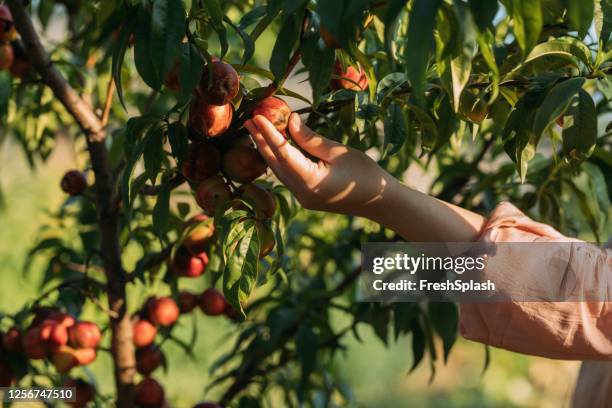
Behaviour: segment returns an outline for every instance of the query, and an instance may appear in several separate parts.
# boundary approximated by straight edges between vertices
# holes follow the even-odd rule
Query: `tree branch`
[[[54,94],[74,119],[87,138],[87,144],[92,167],[95,174],[96,204],[101,237],[100,242],[100,249],[105,271],[110,310],[115,317],[111,318],[112,342],[112,350],[115,367],[115,378],[118,407],[127,408],[133,406],[133,383],[135,371],[135,355],[132,340],[132,326],[126,310],[126,274],[122,265],[119,235],[119,216],[115,198],[117,193],[107,149],[104,143],[105,134],[102,123],[93,110],[76,92],[49,59],[29,16],[21,0],[6,0],[14,19],[15,26],[21,37],[30,60],[46,85],[50,87]]]

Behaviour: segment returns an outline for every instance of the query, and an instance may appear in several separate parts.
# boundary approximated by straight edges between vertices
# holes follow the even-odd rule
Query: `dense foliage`
[[[1,316],[3,332],[14,326],[23,336],[46,325],[61,327],[56,308],[77,318],[85,301],[100,305],[101,352],[111,351],[117,368],[125,358],[137,358],[139,372],[147,377],[164,359],[150,342],[176,341],[188,352],[196,339],[179,339],[171,331],[179,313],[188,314],[198,303],[205,313],[235,320],[235,347],[210,367],[217,380],[201,387],[222,388],[221,404],[257,407],[269,392],[281,392],[288,406],[302,401],[314,406],[345,405],[351,394],[337,383],[330,363],[346,335],[359,337],[360,326],[370,325],[385,344],[401,336],[412,335],[413,368],[426,358],[434,371],[437,361],[446,359],[456,338],[458,312],[455,304],[368,304],[355,301],[361,243],[400,239],[393,233],[359,219],[304,211],[263,165],[242,125],[257,109],[275,118],[282,131],[287,108],[271,96],[301,105],[309,125],[322,134],[373,155],[385,169],[401,179],[411,165],[432,177],[431,194],[485,214],[502,200],[509,200],[533,216],[572,236],[588,229],[587,240],[606,240],[612,162],[610,117],[612,92],[612,2],[608,0],[383,0],[271,0],[266,4],[256,0],[171,0],[37,1],[28,6],[53,65],[101,121],[105,141],[97,141],[60,96],[48,64],[36,59],[36,45],[18,17],[19,1],[8,1],[20,38],[2,38],[10,47],[11,61],[0,74],[2,136],[18,140],[33,167],[49,156],[61,134],[73,138],[80,169],[65,178],[61,188],[71,195],[42,230],[30,257],[44,259],[47,265],[42,294],[14,316]],[[61,359],[56,346],[47,343],[34,358],[4,346],[2,361],[11,381],[24,385],[37,384],[41,375],[60,385],[73,367],[88,362]],[[158,384],[146,379],[136,387],[136,398],[164,398]],[[189,279],[205,279],[220,291],[196,295],[183,290]],[[313,97],[284,86],[292,75],[307,79]],[[117,375],[117,386],[123,390],[140,381],[132,369]],[[82,344],[75,334],[58,346],[93,351],[98,342]],[[137,321],[137,349],[120,333]],[[275,32],[272,52],[262,48],[261,34]],[[131,393],[120,392],[119,405],[130,406]],[[139,288],[139,296],[126,297],[126,286]],[[123,258],[113,259],[114,241]],[[97,395],[98,403],[117,398]],[[72,321],[66,330],[76,333]]]

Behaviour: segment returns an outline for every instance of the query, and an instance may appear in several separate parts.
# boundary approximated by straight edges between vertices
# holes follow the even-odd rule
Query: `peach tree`
[[[76,386],[80,396],[74,406],[115,401],[120,407],[165,405],[164,387],[152,376],[165,363],[161,346],[167,341],[177,342],[189,353],[194,344],[172,333],[177,321],[198,308],[207,315],[230,319],[235,325],[232,348],[210,368],[214,381],[201,387],[216,390],[218,400],[201,406],[258,406],[269,392],[280,392],[288,405],[348,403],[350,396],[332,368],[333,357],[344,348],[343,341],[369,325],[384,344],[411,335],[413,368],[428,360],[433,374],[437,361],[446,359],[457,337],[458,308],[453,303],[358,303],[359,250],[363,242],[400,240],[394,233],[359,219],[305,211],[269,171],[242,124],[255,114],[265,115],[291,140],[286,128],[292,105],[319,133],[373,155],[391,173],[402,179],[411,165],[430,179],[430,194],[485,214],[502,200],[510,200],[526,212],[568,234],[587,233],[590,240],[605,240],[612,164],[610,115],[612,91],[612,1],[608,0],[269,0],[172,0],[36,1],[8,0],[0,8],[0,108],[3,135],[18,141],[32,166],[48,157],[60,137],[71,137],[79,168],[68,170],[60,184],[67,198],[30,252],[29,263],[42,258],[46,266],[41,294],[15,315],[2,315],[1,384],[38,385],[42,375],[52,384]],[[103,396],[75,372],[93,361],[99,352],[112,353],[116,394]],[[79,319],[84,303],[92,303],[101,310],[98,322]],[[205,279],[209,287],[201,294],[186,290],[194,279]],[[144,288],[145,296],[126,296],[132,287]]]

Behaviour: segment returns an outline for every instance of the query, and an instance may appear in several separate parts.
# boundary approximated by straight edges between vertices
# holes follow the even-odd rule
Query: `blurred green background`
[[[579,363],[548,360],[524,356],[496,349],[491,349],[491,364],[483,375],[485,353],[483,345],[461,340],[452,351],[447,365],[438,362],[435,379],[429,384],[430,372],[428,364],[422,364],[411,374],[406,373],[411,365],[410,337],[403,338],[388,349],[373,334],[362,328],[363,343],[352,340],[346,344],[347,351],[336,355],[335,371],[354,392],[355,407],[513,407],[559,407],[568,406]],[[36,170],[31,171],[19,147],[6,141],[0,148],[0,162],[2,166],[0,181],[6,205],[0,213],[0,310],[10,313],[18,310],[28,300],[38,296],[43,266],[36,263],[24,275],[23,266],[28,250],[36,241],[39,227],[48,221],[48,212],[57,209],[65,199],[59,188],[59,182],[63,173],[76,165],[72,147],[68,141],[59,139],[57,148],[46,163],[38,163]],[[231,346],[232,324],[223,319],[207,317],[197,310],[193,315],[199,330],[195,359],[191,359],[175,344],[166,343],[162,347],[168,359],[168,372],[155,375],[166,387],[169,399],[175,407],[187,407],[205,397],[214,398],[221,389],[214,389],[206,396],[203,391],[210,379],[208,369],[212,361]],[[104,393],[112,393],[111,363],[108,353],[100,352],[98,359],[89,369],[95,374],[100,390]],[[193,322],[191,317],[183,317],[179,324],[178,337],[190,340]],[[205,282],[184,282],[186,288],[198,292]],[[88,305],[84,312],[86,316],[96,312],[92,305]],[[77,368],[73,373],[87,375],[83,368]],[[268,406],[278,406],[273,400]]]

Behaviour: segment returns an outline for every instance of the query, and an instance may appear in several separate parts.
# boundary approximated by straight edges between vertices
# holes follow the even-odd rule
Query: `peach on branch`
[[[214,224],[210,218],[204,214],[197,214],[185,222],[185,228],[189,231],[183,240],[183,244],[187,249],[193,253],[197,253],[204,252],[213,236],[215,231]]]
[[[151,346],[137,350],[136,355],[136,364],[137,370],[140,374],[147,375],[154,371],[155,369],[159,367],[163,360],[163,355],[159,348],[155,346],[151,345]]]
[[[180,311],[175,301],[169,297],[162,297],[151,300],[148,304],[147,307],[148,316],[151,322],[160,326],[164,326],[165,327],[170,326],[175,323],[179,316]]]
[[[73,368],[79,365],[79,362],[76,356],[75,351],[73,348],[67,346],[63,346],[53,353],[51,358],[52,362],[56,369],[59,373],[64,374],[68,372]]]
[[[200,183],[196,190],[195,197],[197,203],[208,215],[213,215],[218,206],[228,201],[233,197],[230,189],[222,178],[218,176],[213,176]]]
[[[216,105],[205,102],[202,97],[196,97],[192,102],[190,106],[189,117],[189,126],[198,134],[208,137],[216,137],[226,132],[229,128],[231,124],[233,116],[233,106],[229,103],[222,105]]]
[[[216,60],[206,65],[199,85],[196,91],[203,99],[206,103],[214,105],[225,105],[230,103],[235,98],[239,91],[240,83],[238,73],[231,65],[221,61]]]
[[[188,291],[180,291],[178,298],[178,302],[180,313],[183,314],[189,313],[197,306],[198,302],[198,296]]]
[[[256,216],[259,219],[269,219],[273,217],[276,209],[276,200],[272,192],[253,183],[249,183],[241,186],[237,191],[238,197],[246,201],[252,205]]]
[[[218,173],[221,168],[221,156],[217,148],[210,144],[199,142],[195,142],[190,144],[188,151],[181,170],[184,177],[191,182],[201,182]]]
[[[57,321],[48,319],[43,322],[40,326],[40,337],[43,342],[48,349],[52,351],[56,350],[60,347],[66,345],[68,342],[68,332],[66,328],[62,325],[60,325]]]
[[[79,321],[68,329],[70,343],[73,347],[80,348],[96,348],[100,341],[101,337],[101,333],[97,325],[91,322],[85,321]]]
[[[22,351],[22,340],[21,331],[16,327],[11,327],[2,337],[2,346],[4,350],[10,353],[18,353]]]
[[[39,327],[33,327],[27,330],[23,338],[23,350],[26,356],[30,359],[42,359],[46,357],[47,353],[47,349],[45,343],[41,337],[41,331]]]
[[[206,252],[192,253],[186,246],[182,245],[176,250],[173,258],[171,267],[172,267],[173,272],[179,276],[191,278],[201,276],[205,271],[209,260]]]
[[[84,173],[77,170],[69,170],[63,177],[60,184],[61,187],[64,192],[72,196],[75,196],[80,194],[86,189],[87,185],[87,179]]]
[[[133,342],[136,347],[145,347],[153,343],[157,334],[157,329],[152,323],[147,320],[139,320],[134,323],[133,330]]]
[[[74,325],[76,321],[73,316],[67,313],[58,311],[53,311],[46,315],[46,320],[53,320],[57,322],[59,324],[67,328],[70,327]]]
[[[154,379],[150,378],[145,378],[135,386],[135,404],[144,408],[152,408],[161,407],[165,400],[165,393],[161,384]]]
[[[339,78],[331,78],[330,87],[334,90],[347,89],[349,90],[360,91],[368,89],[368,80],[364,70],[360,65],[358,65],[359,71],[355,66],[350,65],[345,68],[339,58],[335,63],[333,69],[333,74]]]
[[[288,124],[289,118],[292,112],[287,103],[278,97],[270,96],[258,101],[253,108],[253,116],[261,115],[267,118],[275,127],[280,133],[285,134]]]
[[[202,311],[206,314],[211,316],[215,316],[220,315],[224,313],[227,305],[227,302],[225,298],[220,292],[213,288],[208,288],[201,294],[200,299],[200,307]]]
[[[223,173],[232,180],[241,183],[249,183],[265,173],[267,169],[267,165],[257,150],[253,148],[238,145],[232,147],[223,155],[222,162],[222,167]]]

